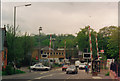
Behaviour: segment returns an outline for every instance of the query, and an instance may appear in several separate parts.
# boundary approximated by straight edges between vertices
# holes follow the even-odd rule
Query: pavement
[[[92,76],[92,74],[90,73],[87,74],[86,72],[85,74],[85,70],[80,70],[79,69],[78,74],[66,74],[66,73],[64,70],[63,72],[61,68],[55,68],[57,69],[53,69],[49,71],[35,71],[29,72],[30,71],[26,69],[26,71],[28,71],[27,73],[23,74],[17,74],[13,75],[3,76],[2,79],[29,79],[29,81],[35,80],[38,79],[36,80],[41,79],[112,79],[108,76],[105,76],[104,72],[105,73],[108,71],[101,71],[100,75],[99,73],[98,76]]]

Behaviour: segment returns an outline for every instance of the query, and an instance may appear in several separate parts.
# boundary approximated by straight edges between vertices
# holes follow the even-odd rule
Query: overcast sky
[[[75,36],[75,33],[79,32],[80,28],[84,28],[85,26],[89,25],[94,29],[98,32],[99,30],[100,29],[106,26],[110,26],[113,25],[117,26],[118,24],[118,3],[116,2],[44,2],[31,2],[32,5],[30,7],[26,7],[22,6],[23,7],[17,7],[17,20],[16,22],[22,32],[26,32],[34,34],[38,34],[38,30],[40,26],[44,28],[43,29],[42,32],[48,34],[69,34],[74,34]],[[2,5],[2,25],[7,24],[13,25],[13,7],[15,6],[27,4],[28,3],[23,3],[17,2],[15,3],[11,2],[3,2]]]

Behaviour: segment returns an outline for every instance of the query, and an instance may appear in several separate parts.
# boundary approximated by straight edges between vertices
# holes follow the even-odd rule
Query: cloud
[[[21,28],[20,28],[22,32],[26,32],[37,34],[38,32],[39,27],[42,26],[43,28],[43,32],[48,34],[49,33],[57,33],[55,34],[67,33],[74,34],[78,32],[79,30],[87,25],[91,25],[91,27],[97,31],[101,28],[105,26],[113,25],[117,25],[118,15],[118,11],[117,13],[118,7],[117,2],[109,2],[111,3],[105,2],[78,2],[80,3],[74,2],[63,2],[57,3],[53,2],[49,3],[39,2],[37,3],[33,2],[31,6],[32,7],[21,7],[17,8],[17,24],[19,24]],[[13,12],[12,11],[12,10],[15,4],[16,5],[27,4],[25,3],[3,3],[3,24],[13,22],[12,17]],[[6,13],[7,11],[7,15]]]

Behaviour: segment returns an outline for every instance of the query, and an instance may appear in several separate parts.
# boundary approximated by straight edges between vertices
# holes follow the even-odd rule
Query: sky
[[[31,34],[38,34],[39,32],[39,27],[42,27],[42,33],[49,34],[71,34],[76,35],[80,30],[80,28],[83,28],[88,25],[96,31],[98,32],[99,30],[100,29],[106,26],[118,26],[118,2],[30,2],[33,5],[28,7],[22,6],[21,7],[17,7],[17,14],[16,19],[17,17],[16,24],[19,25],[19,29],[20,29],[22,33],[27,32]],[[2,27],[4,24],[8,24],[13,25],[13,10],[14,6],[24,5],[28,3],[30,3],[28,2],[3,2],[2,5]]]

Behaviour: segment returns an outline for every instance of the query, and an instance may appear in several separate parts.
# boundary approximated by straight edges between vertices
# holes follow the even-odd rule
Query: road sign
[[[104,50],[100,50],[101,53],[104,53]]]
[[[91,54],[89,53],[83,53],[83,58],[86,59],[90,59],[91,58]]]

